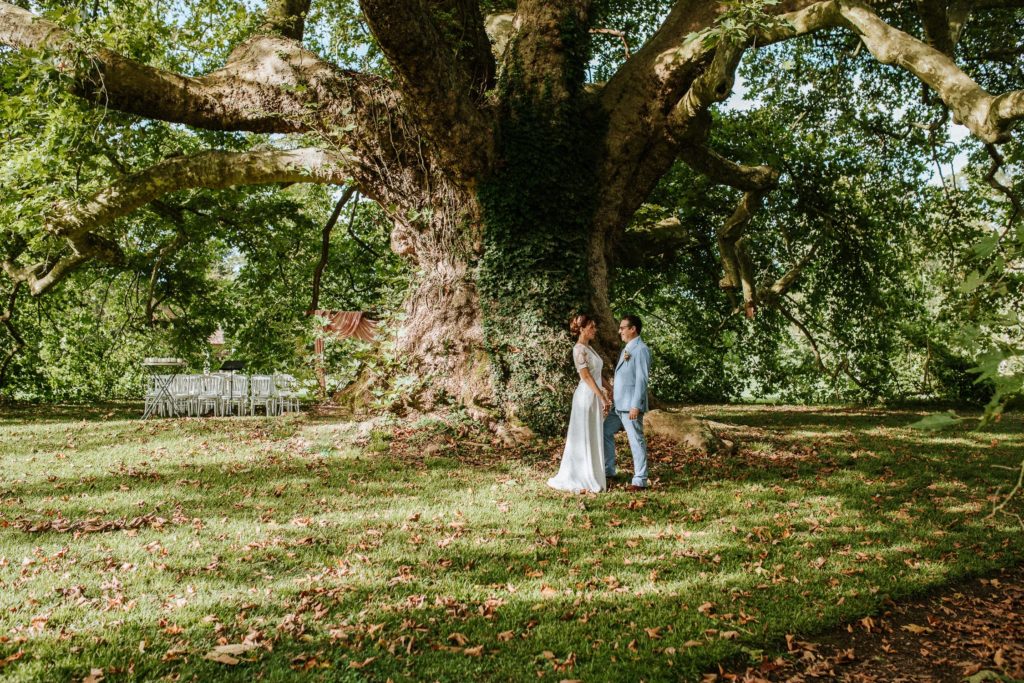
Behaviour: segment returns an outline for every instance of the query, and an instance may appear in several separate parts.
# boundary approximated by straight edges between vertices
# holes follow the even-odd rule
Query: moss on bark
[[[575,23],[565,22],[563,43],[573,55],[561,73],[562,83],[551,82],[537,90],[519,87],[514,66],[506,73],[501,87],[507,92],[500,130],[498,168],[480,184],[478,194],[483,214],[483,255],[478,268],[485,344],[491,359],[497,398],[510,409],[513,417],[540,434],[554,434],[564,429],[570,395],[577,381],[569,360],[572,341],[566,327],[571,313],[587,308],[591,289],[587,268],[587,253],[596,202],[597,173],[603,129],[602,115],[581,90],[582,74],[580,65],[588,52],[585,36],[578,36]]]

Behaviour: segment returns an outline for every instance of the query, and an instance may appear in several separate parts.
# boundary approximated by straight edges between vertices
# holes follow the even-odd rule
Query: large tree
[[[352,186],[378,203],[393,223],[391,246],[416,272],[397,337],[398,352],[430,380],[430,399],[447,398],[548,431],[562,420],[566,361],[564,324],[571,310],[588,309],[597,316],[603,351],[615,349],[615,316],[609,302],[610,276],[623,258],[642,259],[647,247],[660,254],[688,238],[669,227],[623,243],[625,231],[647,198],[679,159],[711,182],[739,190],[739,201],[716,233],[722,287],[736,294],[746,315],[785,296],[815,252],[810,250],[769,281],[757,281],[744,233],[780,177],[780,171],[764,163],[738,163],[712,148],[713,107],[730,96],[741,59],[754,59],[772,45],[814,34],[853,36],[873,59],[914,76],[941,108],[988,146],[994,160],[1024,112],[1024,90],[989,93],[969,73],[989,46],[975,38],[964,55],[964,24],[997,13],[1017,17],[1015,0],[864,2],[859,0],[635,3],[568,0],[559,3],[522,0],[507,8],[468,0],[362,0],[359,18],[371,33],[356,55],[382,54],[380,68],[358,71],[333,63],[312,46],[306,21],[316,9],[309,0],[270,0],[261,17],[248,17],[225,55],[190,55],[173,71],[167,58],[131,59],[40,11],[0,1],[0,41],[26,64],[44,65],[60,88],[99,110],[128,115],[132,131],[156,120],[212,133],[191,151],[160,158],[141,171],[111,162],[108,185],[47,205],[33,235],[15,231],[0,250],[2,269],[14,286],[6,317],[22,292],[39,297],[88,262],[125,263],[117,223],[146,206],[164,206],[182,191],[254,184],[320,183]],[[632,13],[649,21],[649,36],[600,83],[587,77],[595,52],[591,38],[613,17]],[[880,107],[894,118],[905,103],[891,100]]]

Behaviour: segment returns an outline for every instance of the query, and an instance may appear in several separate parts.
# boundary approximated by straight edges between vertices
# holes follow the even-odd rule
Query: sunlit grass
[[[305,418],[138,421],[119,411],[16,411],[0,419],[0,657],[0,677],[12,680],[77,680],[99,667],[108,680],[290,680],[298,669],[319,680],[673,680],[697,678],[723,660],[783,646],[786,633],[807,633],[877,610],[887,599],[912,595],[971,574],[1017,563],[1024,554],[1018,522],[1011,516],[984,519],[1014,474],[991,466],[1016,464],[1024,448],[1020,419],[1006,419],[988,433],[929,434],[906,429],[919,416],[913,412],[726,407],[693,410],[728,425],[745,446],[736,457],[702,459],[655,444],[651,493],[569,496],[546,488],[558,448],[515,454],[447,439],[444,426],[427,425],[411,451],[373,433],[357,444],[357,425]],[[221,644],[249,644],[228,663],[203,658]],[[140,520],[136,528],[83,533],[81,524]],[[65,530],[33,533],[23,528],[56,520]]]

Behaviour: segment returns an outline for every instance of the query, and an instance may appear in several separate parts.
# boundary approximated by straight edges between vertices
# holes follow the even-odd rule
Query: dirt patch
[[[985,578],[975,579],[916,601],[890,605],[883,614],[869,616],[807,641],[787,636],[787,655],[768,659],[743,671],[722,671],[706,674],[705,681],[839,681],[862,683],[881,682],[966,681],[1012,681],[1024,679],[1024,568],[1019,567]]]

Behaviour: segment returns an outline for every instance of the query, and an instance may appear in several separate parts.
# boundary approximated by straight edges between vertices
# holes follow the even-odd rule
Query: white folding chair
[[[232,409],[237,407],[237,415],[246,415],[249,400],[248,391],[248,377],[244,375],[234,374],[225,377],[222,398],[225,413],[232,414]]]
[[[274,380],[280,412],[296,412],[300,410],[300,405],[296,391],[296,381],[293,376],[286,374],[274,374]]]
[[[266,415],[275,415],[278,411],[278,406],[273,375],[255,375],[250,378],[250,398],[249,402],[251,413],[255,416],[257,407],[263,407]]]
[[[174,403],[175,410],[179,415],[186,414],[191,416],[193,413],[193,403],[198,393],[198,385],[197,378],[193,375],[178,375],[174,380],[170,388],[170,392]]]
[[[170,414],[170,412],[165,393],[160,388],[165,386],[170,379],[170,375],[157,375],[155,374],[148,377],[146,393],[144,399],[144,415],[151,414],[151,410],[156,413],[161,417]]]
[[[215,416],[223,415],[223,404],[221,398],[224,378],[217,375],[203,375],[198,377],[199,383],[199,389],[194,403],[196,407],[196,414],[201,415],[205,414],[207,410],[211,410]]]

